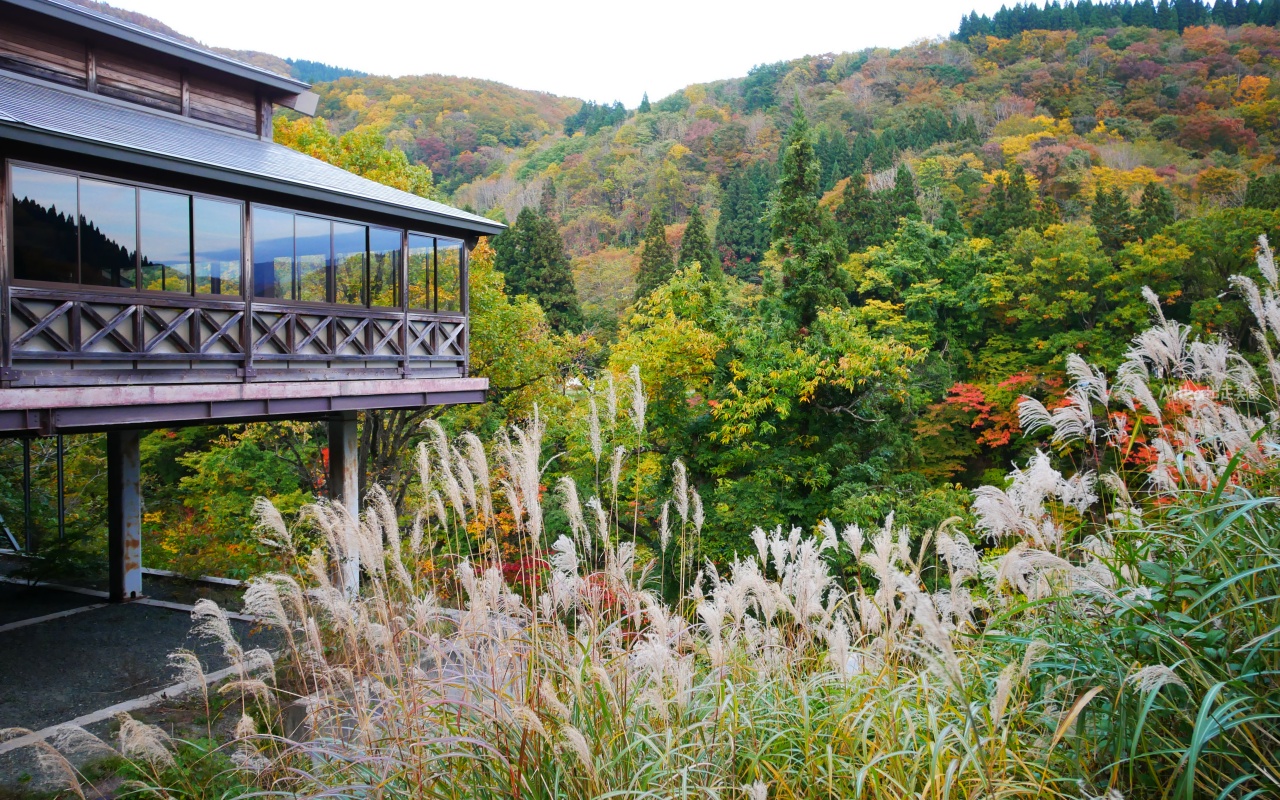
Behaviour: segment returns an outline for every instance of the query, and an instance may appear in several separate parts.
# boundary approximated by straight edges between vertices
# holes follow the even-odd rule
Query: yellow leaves
[[[399,109],[409,107],[414,103],[414,99],[411,95],[403,93],[399,93],[394,95],[386,102],[390,107]]]
[[[696,105],[705,101],[707,94],[705,86],[697,84],[687,87],[684,91],[684,95],[691,105]]]
[[[1011,160],[1022,153],[1030,151],[1033,143],[1046,138],[1055,138],[1054,134],[1045,131],[1041,131],[1020,136],[1007,137],[1000,142],[1001,150],[1007,161]]]
[[[1009,179],[1009,174],[1007,170],[996,170],[983,174],[984,182],[990,185],[994,185],[998,179],[1002,178],[1007,182]],[[1028,172],[1025,176],[1027,183],[1033,190],[1038,189],[1039,182],[1034,175]]]
[[[1082,194],[1089,196],[1095,196],[1097,191],[1114,188],[1119,188],[1131,195],[1150,183],[1162,183],[1163,179],[1152,168],[1145,166],[1140,166],[1130,170],[1119,170],[1104,166],[1095,166],[1090,168],[1090,176],[1089,185],[1082,187]]]
[[[1243,77],[1233,97],[1238,104],[1253,103],[1262,103],[1267,97],[1271,82],[1269,77],[1252,75]]]
[[[369,105],[369,100],[367,96],[362,93],[356,92],[345,97],[343,102],[348,109],[359,112],[365,110]]]
[[[683,144],[677,142],[672,144],[668,152],[668,158],[674,160],[678,160],[689,154],[691,150]]]

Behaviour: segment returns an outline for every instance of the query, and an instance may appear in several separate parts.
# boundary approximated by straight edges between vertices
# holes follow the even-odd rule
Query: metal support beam
[[[116,603],[142,596],[141,532],[142,515],[140,473],[140,433],[134,429],[107,432],[107,446],[109,587],[110,600]]]
[[[360,508],[358,439],[357,420],[355,412],[332,416],[328,421],[329,444],[329,469],[328,482],[331,501],[346,508],[353,520],[358,520]],[[353,597],[359,592],[359,556],[354,542],[350,542],[342,566],[342,581],[348,595]]]

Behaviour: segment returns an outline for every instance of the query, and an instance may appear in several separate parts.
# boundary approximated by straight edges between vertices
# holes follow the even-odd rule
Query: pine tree
[[[974,224],[974,235],[994,239],[1020,229],[1040,227],[1045,215],[1037,210],[1035,194],[1021,165],[1015,163],[1008,173],[997,177],[985,204]]]
[[[494,239],[495,264],[503,274],[509,295],[525,295],[535,300],[543,309],[552,328],[559,332],[582,330],[583,318],[563,240],[554,221],[543,215],[528,205],[520,211],[514,226]]]
[[[660,210],[653,209],[649,221],[645,229],[639,269],[637,273],[635,296],[637,300],[649,294],[670,279],[674,272],[675,267],[673,253],[666,239],[665,228],[665,221]]]
[[[1136,222],[1138,236],[1146,239],[1156,234],[1175,221],[1175,208],[1172,194],[1166,187],[1151,181],[1144,189],[1139,205]]]
[[[888,198],[887,211],[890,230],[896,230],[900,219],[905,218],[916,220],[921,219],[921,213],[916,197],[914,179],[905,162],[899,165],[895,178],[895,185]]]
[[[1136,238],[1136,228],[1132,210],[1125,194],[1121,189],[1115,187],[1109,190],[1098,190],[1091,213],[1091,219],[1099,239],[1107,251],[1114,253],[1123,248],[1126,243]]]
[[[843,304],[848,300],[843,288],[843,273],[839,270],[840,250],[833,242],[837,234],[828,213],[819,203],[821,167],[816,156],[809,124],[798,102],[780,160],[779,177],[770,205],[770,222],[774,248],[782,258],[782,301],[802,328],[812,323],[820,308]]]
[[[836,228],[844,238],[848,252],[860,252],[874,245],[882,243],[880,227],[876,206],[871,194],[867,188],[865,175],[859,171],[847,181],[841,195],[841,200],[834,213]]]
[[[651,110],[651,105],[646,91],[643,95],[642,100],[638,108],[638,113],[649,113]]]
[[[720,214],[715,233],[715,251],[721,254],[728,270],[744,280],[758,279],[758,266],[769,243],[768,225],[764,220],[764,200],[772,187],[771,166],[766,162],[758,162],[747,169],[736,170],[728,178],[722,196]]]
[[[691,209],[679,252],[679,267],[685,267],[695,262],[702,266],[703,274],[716,279],[722,277],[722,268],[715,254],[702,217],[698,208],[695,204]]]

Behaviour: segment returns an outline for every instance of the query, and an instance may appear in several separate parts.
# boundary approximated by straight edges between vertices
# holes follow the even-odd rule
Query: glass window
[[[294,214],[255,207],[253,211],[253,265],[254,293],[256,297],[279,299],[292,299],[294,282],[293,272],[294,252]]]
[[[81,178],[79,183],[81,283],[100,286],[132,288],[136,285],[137,227],[137,191],[134,187]]]
[[[322,303],[328,301],[327,282],[331,242],[331,225],[329,220],[301,215],[296,215],[295,222],[297,273],[297,300]]]
[[[242,205],[235,203],[196,197],[193,201],[195,257],[195,291],[202,294],[239,296],[241,292],[242,237]]]
[[[426,310],[434,310],[435,255],[435,240],[431,237],[410,233],[408,256],[408,299],[410,308]]]
[[[457,240],[439,239],[437,243],[437,301],[436,310],[440,312],[460,312],[462,307],[461,281],[462,242]]]
[[[190,196],[147,189],[141,189],[139,197],[139,222],[142,280],[141,289],[189,293],[191,284],[191,219]]]
[[[346,304],[363,304],[365,283],[366,230],[365,226],[335,221],[333,225],[333,251],[335,302]]]
[[[12,167],[13,240],[14,278],[22,280],[50,281],[74,283],[78,281],[77,194],[77,180],[75,176],[18,167]]]
[[[369,276],[369,302],[372,307],[398,307],[400,303],[398,288],[401,254],[401,231],[378,228],[369,228],[369,251],[370,255]]]

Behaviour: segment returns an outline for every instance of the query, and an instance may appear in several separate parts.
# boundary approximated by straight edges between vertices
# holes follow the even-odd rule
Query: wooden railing
[[[467,362],[467,326],[465,316],[333,305],[315,306],[201,296],[94,292],[83,288],[10,287],[2,375],[10,385],[58,385],[157,382],[203,382],[237,380],[310,380],[422,376],[464,376]]]

